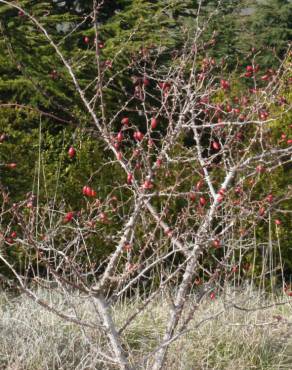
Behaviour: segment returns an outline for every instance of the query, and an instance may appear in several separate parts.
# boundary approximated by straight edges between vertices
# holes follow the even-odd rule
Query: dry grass
[[[286,297],[261,297],[250,290],[244,292],[222,296],[213,301],[207,298],[195,312],[191,326],[192,330],[188,332],[171,345],[165,370],[230,369],[242,370],[251,369],[292,369],[292,308],[290,304],[274,306],[263,310],[244,311],[228,306],[232,299],[242,306],[249,307],[268,305],[287,299]],[[114,365],[100,363],[98,350],[108,352],[105,341],[99,330],[83,329],[74,324],[66,322],[42,308],[25,296],[9,298],[3,293],[0,297],[0,369],[16,370],[73,369],[115,369]],[[152,303],[150,307],[133,322],[125,332],[125,345],[132,350],[132,360],[135,369],[147,369],[151,364],[152,357],[151,352],[162,334],[167,320],[167,299],[162,297]],[[115,306],[116,322],[121,323],[139,305],[139,299],[134,299],[130,302]],[[80,297],[75,297],[72,301],[81,316],[93,319],[96,314],[91,304]],[[61,296],[44,292],[38,292],[43,298],[50,300],[67,312],[71,309]],[[149,358],[144,363],[141,359],[149,354]],[[209,317],[213,319],[199,323]],[[219,316],[213,317],[221,312]]]

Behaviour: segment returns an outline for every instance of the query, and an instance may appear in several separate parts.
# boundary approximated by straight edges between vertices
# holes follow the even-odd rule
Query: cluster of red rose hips
[[[12,231],[9,236],[5,238],[6,243],[11,244],[13,244],[14,243],[16,238],[17,238],[17,233],[16,231]]]
[[[96,197],[97,194],[95,190],[90,187],[86,185],[85,185],[82,190],[83,195],[85,195],[87,197]]]

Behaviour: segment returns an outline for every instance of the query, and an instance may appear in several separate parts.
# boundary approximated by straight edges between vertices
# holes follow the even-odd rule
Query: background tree
[[[268,68],[279,64],[279,62],[285,53],[292,38],[292,4],[287,0],[267,0],[263,1],[246,3],[250,6],[252,11],[250,16],[245,17],[242,23],[242,30],[240,44],[240,48],[245,51],[254,48],[260,52],[258,59],[260,64]]]

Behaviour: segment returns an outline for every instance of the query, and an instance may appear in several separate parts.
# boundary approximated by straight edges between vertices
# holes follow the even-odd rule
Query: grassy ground
[[[169,351],[168,361],[165,370],[231,369],[241,370],[253,369],[292,369],[292,307],[290,303],[283,305],[273,305],[280,301],[287,301],[287,297],[264,297],[252,291],[245,291],[239,293],[218,297],[214,301],[207,297],[195,312],[190,331],[173,343]],[[0,369],[18,370],[71,369],[116,369],[113,365],[99,363],[99,350],[108,351],[104,338],[98,330],[83,329],[72,323],[68,323],[42,308],[25,296],[10,298],[3,292],[0,296]],[[125,345],[131,348],[133,354],[131,359],[135,364],[135,369],[147,369],[153,357],[151,352],[162,334],[168,318],[167,313],[168,304],[166,298],[160,298],[153,302],[147,311],[140,315],[136,319],[125,332]],[[115,318],[120,325],[139,304],[139,299],[134,299],[130,302],[121,303],[115,307]],[[94,320],[96,314],[91,304],[80,297],[75,297],[71,301],[81,316]],[[67,312],[72,311],[72,307],[60,295],[38,292],[41,296]],[[238,306],[253,309],[249,311],[229,307],[231,300],[236,302]],[[272,305],[264,310],[253,310],[256,306]],[[141,359],[150,353],[149,357],[144,363]]]

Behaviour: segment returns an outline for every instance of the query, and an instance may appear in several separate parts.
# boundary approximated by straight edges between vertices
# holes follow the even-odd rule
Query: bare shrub
[[[124,182],[116,184],[104,199],[97,199],[97,192],[87,183],[79,192],[87,199],[86,208],[78,213],[66,212],[65,208],[38,203],[34,195],[12,206],[4,204],[3,213],[11,215],[11,226],[16,222],[22,232],[11,238],[9,226],[3,234],[0,259],[13,273],[19,288],[50,313],[41,317],[43,327],[52,325],[57,330],[52,337],[50,332],[31,334],[16,348],[15,361],[26,361],[28,367],[46,358],[42,366],[57,366],[81,368],[93,367],[131,369],[192,368],[194,360],[204,368],[215,368],[222,355],[221,367],[228,368],[231,359],[240,368],[244,361],[258,367],[261,360],[272,361],[269,340],[275,327],[283,321],[274,319],[257,326],[259,317],[264,317],[262,302],[255,307],[255,313],[243,317],[239,325],[231,319],[240,317],[235,296],[226,293],[226,286],[240,286],[246,280],[264,289],[267,273],[285,289],[278,236],[282,220],[273,216],[279,204],[291,197],[291,189],[276,197],[262,190],[260,185],[264,178],[267,183],[272,173],[291,163],[292,148],[287,141],[279,142],[273,131],[273,123],[288,113],[290,107],[284,102],[279,109],[279,98],[290,72],[289,53],[277,71],[271,71],[267,82],[259,84],[257,66],[252,55],[250,68],[253,74],[253,87],[235,96],[232,76],[224,70],[224,65],[202,53],[210,43],[202,39],[203,28],[197,27],[192,35],[187,33],[184,47],[174,56],[170,66],[161,66],[159,62],[163,49],[145,50],[133,62],[139,78],[134,80],[133,93],[108,117],[102,100],[108,88],[114,88],[114,76],[107,80],[100,67],[98,51],[96,57],[98,87],[92,96],[79,80],[77,71],[83,64],[71,66],[70,60],[37,19],[16,4],[1,0],[2,4],[10,5],[23,12],[27,19],[45,38],[62,63],[93,125],[109,156],[102,167],[113,166],[124,173]],[[5,255],[5,246],[16,243],[20,247],[28,262],[22,274]],[[103,262],[94,260],[90,240],[94,236],[102,237],[106,246],[111,243],[112,251]],[[258,225],[262,220],[270,224],[269,240],[261,246],[258,242],[256,232]],[[240,346],[239,340],[244,339],[248,330],[253,334],[253,352]],[[42,297],[32,284],[49,289],[54,286],[57,296]],[[40,341],[39,353],[33,353],[22,345],[26,341]],[[243,313],[256,303],[246,296],[239,304]],[[53,347],[55,355],[43,350],[46,339]],[[119,221],[120,229],[111,233],[110,224]],[[255,263],[257,258],[263,258],[263,268],[259,271]],[[136,294],[140,296],[135,305],[126,302]],[[129,111],[136,114],[137,122],[127,120]],[[46,278],[38,272],[41,267],[47,272]],[[98,13],[94,7],[93,18],[96,24]],[[98,41],[98,29],[96,29],[95,48]],[[92,176],[102,173],[100,167]],[[208,316],[202,316],[208,306]],[[121,306],[123,313],[115,314]],[[144,82],[151,81],[151,88]],[[6,366],[21,366],[13,363]],[[59,318],[66,320],[59,324]]]

